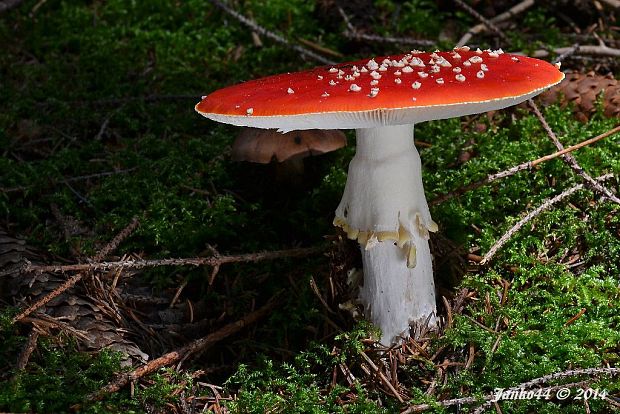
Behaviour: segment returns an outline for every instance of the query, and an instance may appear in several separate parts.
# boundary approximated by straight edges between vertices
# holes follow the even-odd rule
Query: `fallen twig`
[[[131,382],[133,382],[153,372],[162,367],[173,364],[199,351],[202,351],[229,336],[236,333],[245,327],[256,322],[269,314],[277,302],[272,300],[261,308],[245,316],[237,321],[227,325],[205,337],[196,340],[181,348],[163,355],[157,358],[127,374],[123,374],[102,388],[97,392],[87,397],[88,400],[101,400],[106,394],[116,392]]]
[[[288,47],[303,55],[313,59],[324,64],[333,64],[336,63],[319,55],[297,44],[293,44],[283,37],[266,29],[255,22],[234,10],[219,0],[208,0],[214,5],[236,19],[243,24],[247,26],[255,32],[266,37],[271,39]]]
[[[577,162],[573,155],[568,153],[561,155],[561,157],[578,175],[582,177],[588,186],[603,196],[620,205],[620,199],[616,196],[607,188],[592,178]],[[551,128],[535,103],[531,99],[527,101],[534,111],[534,112],[541,123],[548,136],[554,144],[560,151],[564,150],[564,147]]]
[[[554,373],[522,383],[514,387],[509,388],[504,391],[516,391],[530,388],[534,386],[546,383],[550,381],[573,376],[588,375],[616,375],[620,374],[620,368],[588,368],[586,369],[577,369]],[[496,392],[492,392],[481,397],[466,397],[441,401],[431,404],[419,404],[410,406],[401,412],[401,414],[407,414],[426,411],[433,408],[437,405],[444,407],[467,404],[471,404],[482,400],[485,401],[484,409],[496,398]],[[586,381],[572,383],[552,386],[540,389],[543,391],[552,391],[563,387],[572,388],[584,385]]]
[[[470,14],[477,19],[485,26],[490,30],[497,34],[506,44],[510,44],[510,41],[506,35],[490,20],[486,18],[470,6],[461,0],[454,0],[455,3]]]
[[[30,356],[36,347],[38,338],[39,337],[39,333],[34,327],[30,332],[26,343],[23,348],[21,353],[20,353],[16,367],[20,371],[25,369],[28,363]]]
[[[532,161],[528,161],[497,173],[491,174],[481,180],[469,184],[465,186],[449,192],[430,201],[429,205],[436,205],[467,192],[481,187],[502,178],[508,177],[524,170],[529,170],[537,165],[549,160],[553,159],[599,141],[603,139],[614,135],[620,133],[620,125],[597,136],[574,145],[544,156]]]
[[[435,41],[423,39],[418,39],[407,37],[389,37],[362,33],[352,24],[349,17],[343,9],[338,5],[338,10],[344,21],[347,26],[347,30],[343,33],[347,38],[352,39],[373,42],[394,43],[411,45],[421,47],[427,47],[436,45]]]
[[[366,361],[373,370],[378,375],[380,379],[388,388],[398,400],[399,402],[404,403],[402,397],[392,384],[383,373],[364,351],[360,349],[359,353]]]
[[[27,264],[23,269],[24,272],[52,272],[56,273],[60,272],[81,271],[106,271],[119,268],[132,269],[139,269],[163,266],[218,266],[229,263],[254,262],[269,260],[286,257],[301,257],[308,256],[322,251],[326,248],[323,246],[302,248],[235,255],[186,258],[156,259],[149,260],[133,259],[108,262],[88,263],[68,265],[35,265]]]
[[[517,4],[508,10],[494,17],[489,20],[491,23],[496,24],[512,18],[513,17],[523,12],[535,4],[535,0],[526,0]],[[457,43],[456,46],[459,47],[466,45],[471,39],[475,35],[483,32],[487,29],[487,25],[483,23],[480,23],[467,31]]]
[[[40,308],[76,284],[84,276],[83,272],[75,274],[51,292],[40,298],[13,318],[11,322],[16,323],[29,315],[34,311]],[[97,262],[102,260],[109,254],[118,247],[119,244],[137,228],[139,221],[137,217],[134,217],[128,226],[124,229],[116,236],[93,257],[93,260]],[[37,268],[31,264],[27,264],[26,269],[30,266]],[[45,270],[41,270],[41,272],[45,272]],[[38,266],[44,268],[45,266]]]
[[[591,55],[609,57],[620,57],[620,49],[612,48],[605,45],[580,45],[574,53],[574,54],[581,55]],[[574,46],[557,48],[550,51],[542,49],[534,51],[530,56],[538,58],[546,57],[553,53],[558,55],[562,55],[566,53],[573,53]]]
[[[567,197],[584,188],[584,184],[579,184],[566,190],[552,198],[545,201],[538,207],[529,213],[506,232],[489,250],[484,256],[480,264],[484,265],[489,262],[501,247],[517,232],[526,224],[541,213],[560,201]],[[596,178],[596,181],[603,181],[613,177],[613,174],[609,173]]]

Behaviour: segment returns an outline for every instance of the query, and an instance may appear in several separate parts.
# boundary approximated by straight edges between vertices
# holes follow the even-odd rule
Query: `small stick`
[[[581,369],[569,370],[546,375],[520,384],[514,387],[506,389],[505,391],[525,389],[554,380],[567,377],[585,375],[616,375],[620,374],[620,368],[588,368],[586,369]],[[410,406],[400,414],[407,414],[425,411],[433,408],[437,404],[444,407],[449,407],[449,406],[474,403],[479,401],[479,397],[466,397],[461,398],[439,401],[434,404],[421,404]],[[496,393],[489,393],[482,397],[483,400],[489,401],[495,398]],[[553,386],[556,387],[572,387],[581,385],[582,382]],[[552,389],[554,387],[549,387],[542,390]]]
[[[345,31],[344,34],[346,38],[352,39],[373,42],[394,43],[399,44],[416,46],[423,47],[428,47],[436,45],[437,43],[431,40],[421,39],[417,39],[409,37],[397,37],[381,36],[374,34],[369,34],[357,32]]]
[[[133,382],[153,372],[162,367],[173,364],[199,351],[203,351],[218,342],[239,331],[245,327],[256,322],[269,314],[276,304],[276,300],[272,300],[264,306],[253,312],[248,314],[239,320],[229,324],[214,332],[206,336],[191,342],[181,348],[163,355],[157,358],[127,374],[122,374],[95,393],[88,396],[87,400],[99,400],[109,393],[113,393],[118,391],[131,382]]]
[[[535,0],[524,0],[514,6],[508,10],[494,17],[489,21],[496,24],[512,18],[517,15],[523,12],[535,4]],[[475,35],[484,32],[487,28],[486,24],[481,23],[468,30],[468,32],[457,42],[456,46],[461,47],[467,44],[471,39]]]
[[[575,54],[580,55],[589,55],[609,57],[620,57],[620,49],[612,48],[605,45],[580,45],[575,53]],[[530,56],[538,58],[542,57],[546,57],[553,53],[558,55],[562,55],[566,53],[572,53],[573,46],[565,47],[553,49],[552,51],[542,49],[534,51]]]
[[[504,33],[492,22],[479,13],[469,5],[465,3],[461,0],[454,0],[455,3],[474,17],[480,21],[489,29],[498,35],[506,44],[510,44],[510,41]]]
[[[147,260],[137,259],[124,260],[108,262],[88,263],[68,265],[34,265],[28,264],[22,269],[26,272],[52,272],[56,273],[60,272],[79,271],[105,271],[118,268],[138,269],[162,266],[217,266],[230,263],[255,262],[276,259],[286,257],[303,257],[318,253],[324,250],[324,246],[302,248],[254,253],[225,256],[184,258],[158,259]]]
[[[319,55],[297,44],[292,44],[287,40],[281,36],[266,29],[255,22],[239,13],[220,1],[218,0],[208,0],[214,5],[239,21],[260,35],[267,37],[290,48],[301,54],[311,58],[321,63],[329,65],[330,64],[336,63]]]
[[[370,366],[380,378],[382,382],[383,382],[399,401],[400,403],[404,403],[404,401],[399,393],[385,376],[382,372],[364,351],[360,350],[360,354],[367,362]]]
[[[603,196],[620,205],[620,200],[610,190],[599,183],[588,174],[585,171],[577,162],[572,154],[564,154],[560,156],[577,174],[581,176],[589,187]],[[528,103],[532,108],[547,134],[556,147],[561,151],[564,150],[564,147],[555,134],[538,108],[538,107],[531,98]]]
[[[528,161],[497,173],[491,174],[481,180],[472,183],[431,200],[430,205],[436,205],[472,190],[482,187],[482,186],[495,181],[499,179],[511,176],[523,170],[528,170],[541,163],[558,157],[594,143],[608,137],[616,134],[620,132],[620,125],[612,129],[595,137],[589,139],[551,154],[549,154],[532,161]]]
[[[418,39],[407,37],[387,37],[371,34],[360,33],[357,28],[352,24],[349,17],[343,9],[338,5],[338,10],[348,29],[344,33],[345,37],[350,39],[361,40],[371,42],[378,42],[389,43],[406,44],[423,47],[436,45],[436,41],[422,39]]]
[[[480,264],[484,265],[489,262],[501,247],[517,232],[526,224],[541,213],[560,201],[578,191],[584,188],[584,184],[579,184],[566,190],[552,198],[545,201],[538,207],[529,213],[506,232],[489,250],[484,256]],[[613,177],[613,174],[609,173],[596,178],[596,181],[603,181]]]
[[[586,313],[586,308],[582,308],[579,312],[568,320],[563,326],[566,327],[571,324],[573,323]]]
[[[12,319],[12,322],[15,323],[21,320],[53,299],[76,284],[84,275],[84,273],[77,273],[63,283],[51,292],[37,300],[31,305]],[[128,226],[124,229],[105,246],[94,256],[93,260],[100,261],[117,248],[119,244],[135,230],[139,223],[137,217],[134,217]],[[28,263],[24,270],[27,271],[28,267],[33,265]],[[34,267],[41,267],[45,268],[47,266],[32,266]]]
[[[28,363],[29,358],[36,347],[38,338],[39,337],[39,333],[34,327],[30,333],[22,351],[19,356],[16,368],[20,371],[25,369]]]

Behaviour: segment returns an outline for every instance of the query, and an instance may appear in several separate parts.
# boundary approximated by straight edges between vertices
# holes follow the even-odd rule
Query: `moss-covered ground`
[[[76,261],[92,255],[136,216],[143,217],[139,228],[116,251],[151,258],[205,256],[212,244],[223,254],[260,251],[339,243],[331,221],[346,179],[347,164],[354,152],[353,134],[346,149],[308,161],[302,185],[274,184],[271,168],[232,162],[229,153],[237,129],[201,118],[192,108],[202,94],[239,81],[318,65],[290,49],[263,37],[261,47],[255,44],[250,30],[206,1],[28,1],[0,16],[0,225],[54,258]],[[233,412],[332,413],[396,412],[406,407],[364,374],[360,351],[368,346],[369,327],[337,308],[347,297],[342,291],[327,300],[334,312],[328,312],[310,286],[311,277],[327,298],[331,279],[343,276],[358,260],[318,254],[308,258],[223,266],[212,288],[208,286],[209,268],[160,268],[138,274],[141,283],[156,292],[176,289],[183,279],[192,288],[183,294],[192,300],[207,297],[212,307],[209,318],[232,321],[285,288],[288,293],[269,317],[184,365],[181,373],[165,369],[137,384],[95,403],[84,403],[84,397],[109,382],[120,369],[120,356],[107,351],[88,355],[70,338],[41,338],[25,370],[17,372],[14,364],[26,340],[28,327],[5,322],[16,307],[5,306],[0,341],[0,412],[65,412],[78,403],[84,412],[173,412],[183,395],[214,397],[206,383],[221,386],[222,406]],[[441,294],[450,300],[465,289],[471,294],[444,333],[428,342],[427,355],[440,354],[460,365],[445,365],[445,380],[435,385],[433,395],[424,395],[442,360],[408,360],[399,367],[399,381],[415,403],[479,395],[563,370],[617,365],[620,355],[620,207],[584,189],[539,216],[511,239],[487,267],[467,264],[467,270],[441,262],[436,275]],[[416,127],[416,139],[428,144],[421,147],[426,191],[430,199],[496,172],[556,150],[534,115],[525,107],[477,117],[429,122]],[[560,158],[555,160],[431,207],[442,236],[460,251],[482,254],[528,211],[581,180]],[[292,40],[305,39],[342,54],[336,61],[406,50],[406,45],[353,41],[342,35],[346,27],[333,1],[231,1],[231,6]],[[425,0],[352,2],[344,8],[359,28],[379,34],[439,39],[438,47],[450,47],[476,20],[462,10]],[[529,51],[544,46],[569,46],[573,40],[563,34],[572,27],[556,14],[556,2],[530,8],[507,33],[513,50]],[[587,123],[576,121],[569,108],[545,107],[544,116],[565,146],[610,130],[619,122],[596,112]],[[620,174],[620,144],[617,135],[574,153],[577,160],[591,175]],[[502,413],[582,413],[586,409],[582,400],[501,402]],[[53,210],[78,221],[84,230],[67,237]],[[620,381],[603,377],[588,384],[619,397]],[[588,401],[590,412],[607,412],[614,407],[601,399]],[[360,379],[349,384],[339,367],[349,366]],[[582,71],[597,62],[575,60],[566,64]],[[471,40],[482,47],[496,46],[489,35]],[[467,163],[457,161],[467,146],[474,148]],[[435,412],[455,412],[456,408],[436,408]],[[617,178],[606,183],[618,191]],[[582,317],[567,323],[584,308]]]

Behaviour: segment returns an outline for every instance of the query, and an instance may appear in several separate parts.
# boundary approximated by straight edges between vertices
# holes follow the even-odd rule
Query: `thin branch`
[[[35,348],[36,348],[39,335],[39,332],[33,327],[28,336],[27,341],[22,350],[19,356],[16,368],[21,371],[25,369],[28,363],[30,357]]]
[[[590,55],[608,57],[613,57],[620,58],[620,49],[609,47],[605,45],[579,45],[578,49],[573,54],[579,55]],[[573,50],[574,46],[557,48],[550,51],[542,49],[534,51],[530,56],[538,58],[546,57],[553,53],[558,55],[562,55],[566,53],[573,53]]]
[[[614,135],[620,133],[620,125],[597,136],[566,148],[544,156],[532,161],[528,161],[497,173],[491,174],[480,180],[469,184],[465,186],[449,192],[430,201],[429,205],[436,205],[455,197],[459,196],[467,192],[481,187],[502,178],[508,177],[514,175],[519,172],[525,170],[529,170],[537,165],[549,160],[553,159],[599,141],[603,139]]]
[[[238,332],[245,327],[256,322],[269,314],[277,303],[274,299],[261,308],[247,315],[235,322],[227,325],[205,337],[196,340],[181,348],[163,355],[157,358],[127,374],[123,374],[102,388],[97,392],[87,397],[88,400],[99,400],[109,393],[113,393],[118,391],[131,382],[133,382],[153,372],[162,367],[171,365],[197,352],[206,350],[206,349],[229,336]]]
[[[207,0],[228,14],[257,33],[271,39],[288,47],[303,55],[311,58],[323,64],[333,64],[336,63],[319,55],[299,45],[290,43],[287,39],[277,34],[270,31],[259,25],[254,21],[244,16],[231,8],[219,0]]]
[[[23,319],[61,294],[72,287],[83,278],[85,272],[81,272],[72,276],[59,286],[49,293],[40,298],[13,318],[11,322],[15,323]],[[134,217],[127,227],[124,229],[109,243],[94,256],[93,260],[98,262],[102,260],[114,250],[118,247],[119,244],[135,230],[139,223],[138,217]],[[44,268],[47,266],[40,266],[32,265],[28,262],[24,270],[29,268],[31,266],[35,268]],[[41,270],[40,272],[45,272],[45,270]]]
[[[497,34],[506,44],[510,44],[510,41],[506,35],[491,21],[483,16],[470,6],[461,0],[454,0],[455,3],[470,14],[477,19],[483,24],[490,30]]]
[[[577,162],[573,155],[568,153],[560,156],[578,175],[582,177],[588,186],[603,196],[620,205],[620,199],[616,196],[607,188],[592,178]],[[561,151],[564,150],[564,147],[555,134],[540,111],[537,105],[530,99],[528,102],[542,125],[547,134],[556,147]]]
[[[480,264],[484,265],[490,261],[501,247],[516,233],[526,224],[541,213],[562,200],[580,190],[584,188],[584,184],[579,184],[566,190],[552,198],[545,201],[538,207],[529,213],[520,220],[503,235],[489,250],[484,256]],[[606,174],[596,178],[596,181],[603,181],[613,177],[613,174]]]
[[[611,7],[616,9],[620,9],[620,0],[598,0],[600,1],[605,4],[606,4]]]
[[[514,6],[508,10],[494,17],[489,20],[491,23],[496,24],[510,19],[519,14],[523,12],[535,4],[535,0],[524,0]],[[483,32],[487,29],[487,25],[481,23],[468,30],[468,32],[458,41],[456,46],[459,47],[466,45],[470,41],[473,36]]]
[[[616,375],[620,374],[620,368],[590,368],[582,369],[570,370],[551,374],[522,383],[514,387],[505,390],[508,391],[525,389],[551,381],[568,377],[584,375]],[[480,397],[466,397],[454,399],[439,401],[433,404],[419,404],[410,406],[400,414],[407,414],[426,411],[433,408],[437,405],[447,407],[456,405],[471,404],[483,400],[490,403],[495,397],[497,393],[490,393]],[[553,386],[540,389],[543,391],[556,389],[562,387],[574,387],[583,385],[585,381],[573,383]]]
[[[423,39],[417,39],[409,37],[397,37],[383,36],[371,34],[362,33],[357,31],[353,32],[349,31],[345,31],[343,34],[349,39],[359,40],[360,41],[373,42],[392,43],[406,45],[410,45],[420,47],[428,47],[436,45],[435,41]]]
[[[130,269],[139,269],[163,266],[218,266],[229,263],[255,262],[275,259],[287,257],[306,257],[320,252],[324,250],[324,246],[302,248],[254,253],[225,256],[159,259],[146,260],[140,259],[132,259],[109,262],[88,263],[68,265],[37,265],[27,264],[23,268],[23,272],[52,272],[54,273],[76,271],[107,271],[119,268]]]
[[[383,373],[364,351],[360,349],[359,353],[366,361],[379,377],[381,380],[394,395],[399,401],[399,402],[404,403],[402,397],[392,384]]]

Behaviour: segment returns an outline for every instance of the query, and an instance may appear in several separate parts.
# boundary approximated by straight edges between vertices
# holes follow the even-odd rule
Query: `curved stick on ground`
[[[568,153],[560,156],[577,174],[583,178],[586,183],[586,185],[603,196],[620,205],[620,199],[607,188],[591,177],[577,162],[573,155]],[[542,125],[547,134],[556,147],[561,151],[565,149],[551,128],[535,103],[530,99],[528,102]]]
[[[196,340],[181,348],[163,355],[157,358],[127,374],[123,374],[113,381],[109,383],[97,392],[87,397],[88,400],[99,400],[109,393],[113,393],[118,391],[131,382],[135,381],[153,372],[162,367],[171,365],[197,352],[202,351],[231,335],[236,333],[245,327],[256,322],[269,314],[275,306],[276,301],[272,300],[261,308],[245,316],[237,321],[227,325],[216,331],[202,338]]]
[[[506,232],[489,250],[484,256],[480,264],[484,265],[488,263],[502,246],[517,232],[526,224],[541,213],[562,200],[567,197],[584,188],[584,184],[579,184],[568,189],[552,198],[545,201],[538,207],[529,213]],[[596,182],[603,181],[613,177],[613,174],[606,174],[596,178]]]
[[[599,141],[610,136],[620,133],[620,126],[618,126],[597,136],[584,141],[551,154],[546,155],[535,160],[522,163],[500,172],[488,175],[484,178],[439,196],[429,202],[429,205],[436,205],[475,189],[479,188],[496,180],[514,175],[519,172],[524,170],[528,170],[543,162],[553,159]]]
[[[48,294],[42,297],[34,303],[13,318],[11,322],[15,323],[21,320],[46,304],[73,286],[82,279],[85,273],[79,273],[66,280],[62,285],[61,285]],[[126,227],[92,258],[94,262],[99,262],[117,248],[119,244],[135,230],[139,224],[139,219],[135,216],[127,227]],[[29,264],[23,270],[24,272],[28,272],[28,267],[39,268],[45,269],[48,266],[33,266]],[[40,270],[40,272],[44,272],[48,270]],[[88,267],[82,270],[89,270]]]
[[[257,33],[271,39],[288,47],[303,55],[304,55],[324,64],[333,64],[334,62],[319,55],[299,45],[291,43],[283,37],[266,29],[250,19],[237,12],[225,4],[218,0],[208,0],[214,5],[233,17],[243,24],[247,26]]]

